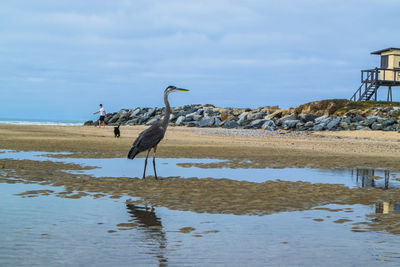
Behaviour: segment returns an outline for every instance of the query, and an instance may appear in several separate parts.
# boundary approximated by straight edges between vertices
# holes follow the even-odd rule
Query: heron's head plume
[[[175,86],[172,85],[168,86],[165,90],[165,94],[168,94],[172,92],[183,91],[189,91],[188,89],[178,88]]]

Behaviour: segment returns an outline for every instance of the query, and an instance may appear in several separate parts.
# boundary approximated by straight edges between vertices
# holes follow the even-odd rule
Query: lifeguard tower
[[[396,86],[400,86],[400,48],[388,48],[372,52],[371,54],[381,56],[381,64],[380,68],[378,68],[367,70],[361,70],[361,85],[358,89],[349,100],[356,101],[365,101],[370,100],[373,98],[376,102],[378,89],[383,86],[388,87],[387,101],[390,102],[392,101],[392,87]]]

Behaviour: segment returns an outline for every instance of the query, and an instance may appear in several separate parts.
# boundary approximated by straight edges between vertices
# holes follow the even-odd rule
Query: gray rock
[[[212,127],[214,125],[215,121],[215,117],[213,115],[212,117],[206,116],[207,117],[203,117],[199,122],[199,127]]]
[[[348,118],[344,118],[343,117],[342,122],[348,123],[346,124],[350,124],[352,122],[351,118],[347,117]]]
[[[390,118],[392,119],[387,119],[382,121],[381,123],[383,128],[385,128],[396,123],[398,121],[394,118]]]
[[[108,121],[108,123],[115,123],[119,118],[118,114],[116,114],[112,116]]]
[[[301,121],[299,120],[288,120],[284,121],[282,125],[283,127],[296,128],[296,125]]]
[[[187,115],[186,116],[186,121],[193,121],[191,120],[197,121],[201,119],[202,117],[203,116],[199,115],[195,112],[194,112],[192,113],[191,113]]]
[[[394,129],[393,125],[390,125],[384,128],[382,129],[385,131],[393,131]]]
[[[346,130],[349,129],[349,123],[347,123],[347,122],[342,120],[342,122],[340,122],[339,126]]]
[[[213,110],[209,108],[205,110],[204,109],[204,114],[207,115],[212,115],[213,114]]]
[[[364,120],[365,118],[359,115],[357,115],[351,118],[351,122],[359,122]]]
[[[358,130],[363,130],[365,127],[361,125],[357,125],[355,129]]]
[[[275,121],[277,122],[275,124],[278,126],[282,125],[285,121],[290,120],[294,120],[295,118],[295,114],[288,114],[283,117]]]
[[[362,121],[361,125],[366,126],[370,126],[375,122],[377,121],[378,117],[379,116],[375,116],[371,115],[372,116],[368,116],[365,120],[364,118],[364,121]]]
[[[184,116],[179,116],[175,123],[176,123],[177,126],[181,126],[184,125],[184,124],[186,117]]]
[[[315,121],[314,119],[315,124],[318,124],[325,120],[329,118],[329,116],[328,115],[325,115],[315,118]]]
[[[237,128],[239,127],[239,123],[238,123],[232,118],[230,119],[229,119],[223,123],[222,128],[229,128],[227,129]]]
[[[313,114],[299,114],[298,117],[302,122],[306,122],[313,121],[317,118],[317,116]]]
[[[332,129],[337,127],[341,121],[341,117],[337,117],[333,119],[326,125],[326,127],[328,130],[332,130]]]
[[[176,116],[172,113],[171,112],[169,119],[169,121],[172,121],[176,119]]]
[[[299,120],[299,122],[297,123],[295,128],[298,130],[303,130],[304,128],[304,124],[306,123],[304,123]]]
[[[139,108],[137,108],[131,112],[130,117],[131,118],[133,118],[137,116],[141,113],[141,109]]]
[[[248,122],[246,119],[246,116],[241,116],[243,117],[239,118],[239,120],[237,121],[240,126],[246,125]]]
[[[309,121],[305,123],[304,126],[305,127],[307,128],[314,127],[314,122],[310,121]]]
[[[382,124],[378,123],[379,122],[375,122],[371,125],[371,129],[374,130],[382,130]]]
[[[261,126],[267,121],[264,119],[258,119],[256,120],[255,120],[250,123],[250,127],[255,128],[261,128]]]
[[[156,123],[160,120],[160,116],[158,115],[155,116],[146,122],[146,125],[152,125]]]
[[[278,110],[276,110],[276,111],[272,113],[267,115],[265,118],[267,120],[277,119],[281,118],[282,114],[282,111]]]
[[[197,121],[192,121],[188,122],[185,122],[185,125],[189,127],[198,127],[199,126],[199,122]]]
[[[247,115],[247,119],[250,120],[256,120],[264,118],[265,114],[264,112],[257,112],[259,113],[255,113]]]
[[[250,113],[248,112],[244,112],[242,113],[238,116],[239,120],[243,118],[246,119],[248,114]]]
[[[274,131],[276,128],[276,126],[273,120],[266,120],[262,126],[261,128],[265,130],[267,130]]]
[[[323,124],[318,124],[314,125],[313,130],[314,131],[321,131],[325,128],[325,124],[321,123]]]

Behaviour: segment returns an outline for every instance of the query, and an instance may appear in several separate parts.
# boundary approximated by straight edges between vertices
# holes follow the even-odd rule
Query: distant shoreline
[[[80,121],[67,121],[59,120],[61,121],[53,120],[42,120],[36,119],[38,120],[31,119],[33,120],[26,119],[28,120],[20,119],[1,119],[0,117],[0,124],[15,125],[47,125],[52,126],[50,125],[59,126],[80,126],[84,123]]]

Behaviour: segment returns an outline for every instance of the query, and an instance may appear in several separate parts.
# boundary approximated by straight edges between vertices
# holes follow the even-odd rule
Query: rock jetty
[[[386,103],[380,104],[373,102],[366,103],[352,102],[345,100],[335,99],[312,102],[295,108],[281,109],[277,106],[270,106],[253,109],[247,108],[221,108],[210,105],[188,105],[180,107],[172,108],[170,119],[170,125],[175,126],[198,127],[214,127],[248,129],[260,129],[272,131],[276,130],[319,131],[362,130],[400,131],[400,106],[394,106]],[[162,118],[164,113],[164,108],[139,107],[131,109],[122,109],[118,112],[108,113],[105,121],[107,125],[152,125]],[[87,121],[84,125],[97,125],[99,122]]]

